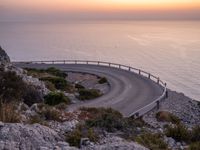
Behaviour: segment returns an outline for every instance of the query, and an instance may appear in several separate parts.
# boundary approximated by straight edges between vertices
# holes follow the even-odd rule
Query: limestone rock
[[[0,65],[5,65],[10,63],[10,59],[6,52],[4,52],[6,51],[2,49],[0,45]]]
[[[30,125],[16,124],[18,123],[13,124],[7,123],[0,123],[2,124],[0,128],[0,149],[24,150],[39,149],[55,149],[56,147],[59,149],[73,149],[75,150],[77,148],[69,147],[69,144],[64,141],[55,131],[45,126],[40,125],[38,124]]]
[[[115,136],[111,136],[113,135],[109,136],[108,136],[100,141],[100,143],[96,144],[94,144],[92,143],[85,147],[82,147],[83,150],[148,150],[148,149],[134,142],[129,142],[119,137]]]

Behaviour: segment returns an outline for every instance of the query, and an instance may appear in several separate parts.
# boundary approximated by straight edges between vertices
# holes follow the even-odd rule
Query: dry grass
[[[170,122],[176,124],[180,123],[180,119],[176,116],[169,112],[165,111],[161,111],[157,113],[156,116],[157,120],[162,122],[166,121],[164,122]]]
[[[20,115],[16,110],[16,104],[14,103],[1,103],[0,106],[0,121],[8,123],[19,123],[21,118],[20,119]]]

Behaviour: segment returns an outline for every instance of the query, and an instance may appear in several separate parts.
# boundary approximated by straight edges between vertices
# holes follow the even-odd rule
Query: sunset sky
[[[84,18],[88,19],[99,18],[103,19],[109,18],[118,19],[116,18],[123,19],[200,19],[200,0],[0,0],[0,20],[13,19],[22,19],[33,18],[31,19],[38,18],[62,18],[66,19],[68,18],[73,19]]]

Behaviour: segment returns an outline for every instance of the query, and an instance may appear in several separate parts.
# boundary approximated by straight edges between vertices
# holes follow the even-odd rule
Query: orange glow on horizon
[[[65,0],[55,0],[57,1],[49,0],[33,0],[35,1],[29,0],[0,0],[0,2],[12,8],[29,9],[34,9],[42,11],[122,11],[153,10],[157,10],[161,11],[170,10],[185,10],[200,9],[200,0],[71,0],[73,1]]]

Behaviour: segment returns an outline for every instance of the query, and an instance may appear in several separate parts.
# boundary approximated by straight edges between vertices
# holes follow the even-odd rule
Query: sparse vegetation
[[[62,112],[52,107],[45,107],[40,113],[41,117],[44,117],[46,121],[47,120],[51,120],[61,122],[62,121],[61,116],[62,114],[60,113]]]
[[[34,86],[29,85],[24,82],[20,76],[16,75],[16,73],[14,72],[6,72],[2,71],[0,74],[0,96],[2,100],[2,103],[7,103],[19,101],[25,101],[23,102],[30,106],[35,103],[40,102],[42,99],[42,97],[40,93],[36,90]]]
[[[25,104],[28,104],[26,105],[30,106],[36,103],[40,103],[41,102],[43,98],[40,92],[33,86],[29,86],[28,89],[27,87],[24,93],[23,99]]]
[[[50,93],[44,97],[45,101],[45,104],[47,104],[51,106],[54,106],[62,103],[69,104],[70,104],[70,99],[61,92],[52,92]]]
[[[173,138],[177,141],[183,141],[187,142],[190,141],[191,136],[187,128],[182,124],[178,124],[173,127],[167,127],[166,134],[168,137],[172,137]]]
[[[200,141],[190,144],[188,150],[200,150]]]
[[[117,111],[114,110],[110,108],[106,109],[102,108],[97,112],[96,113],[95,115],[94,113],[94,118],[90,119],[86,121],[86,125],[89,127],[97,127],[102,128],[109,132],[113,132],[117,130],[121,130],[123,127],[123,118],[122,114]]]
[[[40,78],[41,81],[45,81],[46,82],[47,81],[52,83],[53,85],[54,83],[55,88],[59,90],[67,90],[67,89],[69,85],[65,79],[61,77],[44,77]]]
[[[198,125],[194,127],[193,128],[191,132],[191,141],[194,142],[200,142],[200,125]]]
[[[84,89],[86,88],[80,84],[75,84],[75,88],[79,89],[77,90]]]
[[[79,92],[79,97],[77,97],[81,100],[89,100],[97,98],[101,96],[102,95],[100,91],[95,89],[80,89]]]
[[[169,112],[165,111],[161,111],[156,114],[156,119],[159,121],[164,122],[162,121],[169,122],[176,124],[180,123],[180,119],[176,116]]]
[[[87,128],[87,127],[83,125],[79,125],[70,133],[66,134],[66,140],[70,145],[71,146],[75,146],[80,148],[81,137],[82,138],[88,138],[89,140],[93,142],[97,142],[99,140],[99,136],[98,135],[94,130],[93,128]]]
[[[29,68],[25,68],[26,71],[27,69],[28,75],[30,75],[36,77],[40,77],[42,73],[43,74],[46,74],[44,73],[49,74],[55,76],[64,78],[67,77],[67,74],[64,72],[60,70],[53,67],[52,67],[45,69],[41,69]]]
[[[11,71],[5,72],[6,71],[1,71],[0,74],[0,96],[2,100],[3,103],[8,102],[17,101],[21,101],[23,96],[24,96],[26,88],[26,84],[23,81],[21,77],[17,76],[15,72],[9,72]]]
[[[16,104],[14,103],[0,103],[0,121],[8,123],[16,123],[20,122],[20,115],[16,110]]]
[[[144,133],[146,134],[139,135],[136,139],[137,142],[142,145],[152,150],[166,150],[168,149],[167,145],[163,140],[162,135],[158,134]]]
[[[108,82],[106,78],[105,77],[101,77],[98,82],[99,84],[103,84]]]

